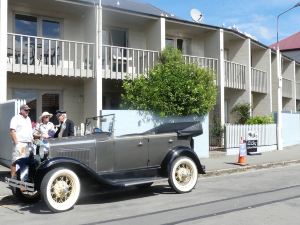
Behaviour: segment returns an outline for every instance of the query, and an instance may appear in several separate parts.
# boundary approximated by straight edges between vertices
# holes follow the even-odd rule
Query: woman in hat
[[[42,114],[39,118],[41,122],[37,124],[35,129],[34,136],[37,138],[41,138],[46,139],[44,138],[49,138],[53,137],[56,131],[53,123],[48,120],[54,115],[46,111],[42,113]]]

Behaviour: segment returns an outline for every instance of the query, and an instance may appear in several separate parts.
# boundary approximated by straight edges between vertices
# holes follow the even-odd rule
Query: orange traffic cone
[[[247,155],[246,145],[245,140],[244,142],[243,137],[241,137],[240,142],[239,155],[237,164],[242,166],[246,165],[246,153]]]

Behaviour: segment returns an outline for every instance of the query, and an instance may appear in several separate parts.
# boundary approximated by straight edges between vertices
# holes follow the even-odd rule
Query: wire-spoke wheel
[[[79,197],[80,191],[80,182],[78,177],[72,170],[64,168],[58,168],[53,170],[46,174],[42,181],[41,186],[41,194],[43,199],[51,211],[56,212],[60,212],[65,211],[73,207]]]
[[[187,157],[180,157],[178,158],[172,162],[170,171],[169,172],[169,183],[172,188],[178,193],[184,193],[189,192],[193,189],[197,182],[198,176],[198,171],[196,166],[193,160]]]

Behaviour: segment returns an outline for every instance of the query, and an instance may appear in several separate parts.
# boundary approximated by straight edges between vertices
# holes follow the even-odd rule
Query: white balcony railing
[[[103,78],[110,79],[124,79],[127,77],[131,79],[135,78],[140,74],[147,74],[150,69],[152,69],[158,60],[159,53],[158,51],[146,50],[131,48],[114,46],[106,45],[102,45],[102,72]]]
[[[55,39],[10,33],[8,33],[8,42],[7,61],[8,71],[22,73],[31,73],[35,74],[56,75],[72,77],[80,77],[85,78],[94,77],[94,44],[92,43],[70,41],[68,40]]]
[[[245,89],[245,78],[246,66],[244,65],[225,60],[225,87],[237,89]]]
[[[300,81],[297,81],[296,84],[296,99],[300,100]]]
[[[196,64],[200,67],[208,69],[214,72],[215,76],[216,84],[218,84],[218,60],[214,58],[201,57],[197,56],[183,55],[185,63],[192,63]]]
[[[285,78],[282,78],[282,96],[288,98],[292,98],[293,96],[293,89],[294,91],[293,85],[293,81],[289,79]]]
[[[267,77],[267,73],[266,72],[255,68],[251,68],[251,89],[253,92],[266,93],[267,93],[268,89]]]

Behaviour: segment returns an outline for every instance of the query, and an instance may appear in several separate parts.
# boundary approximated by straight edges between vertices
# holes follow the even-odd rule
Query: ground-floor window
[[[27,104],[28,104],[31,109],[29,115],[32,121],[37,121],[42,112],[47,111],[50,113],[55,114],[55,111],[59,109],[60,105],[61,93],[58,91],[35,90],[33,90],[35,89],[14,89],[13,92],[13,96],[11,96],[15,99],[25,99]],[[51,118],[51,120],[54,124],[58,124],[58,122],[55,116]]]

